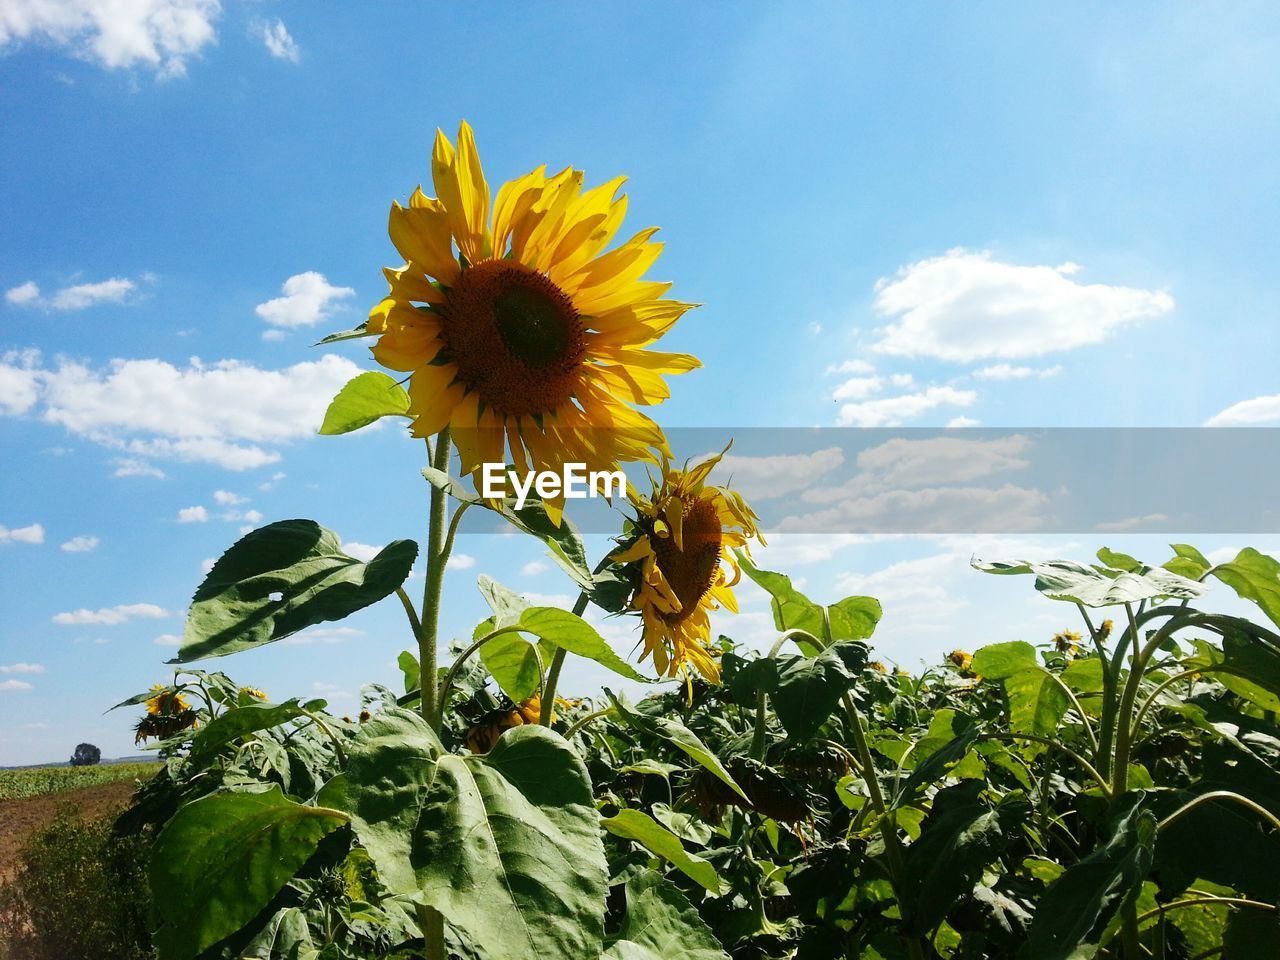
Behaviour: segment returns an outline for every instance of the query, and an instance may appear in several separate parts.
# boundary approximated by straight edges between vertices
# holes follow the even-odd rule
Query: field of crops
[[[52,795],[111,782],[132,779],[147,780],[159,769],[158,764],[149,762],[132,762],[76,767],[37,767],[6,770],[0,770],[0,801]]]

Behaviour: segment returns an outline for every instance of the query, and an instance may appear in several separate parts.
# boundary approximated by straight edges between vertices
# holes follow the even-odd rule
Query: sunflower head
[[[1106,619],[1101,624],[1098,631],[1099,637],[1101,641],[1105,641],[1110,635],[1114,628],[1114,622],[1110,619]]]
[[[1058,652],[1069,658],[1077,657],[1081,649],[1081,633],[1069,630],[1064,630],[1054,635],[1052,642]]]
[[[147,700],[145,705],[149,716],[170,716],[179,714],[189,709],[189,705],[185,697],[178,690],[158,684],[152,687],[153,696]]]
[[[267,694],[263,691],[257,688],[248,686],[239,687],[239,695],[242,702],[265,701],[268,699]]]
[[[723,453],[690,468],[675,469],[665,461],[661,481],[654,481],[651,497],[630,490],[630,499],[637,513],[634,538],[612,557],[615,562],[638,565],[637,587],[630,603],[643,617],[644,658],[651,656],[659,673],[674,677],[689,665],[710,682],[719,681],[719,668],[710,646],[709,612],[722,606],[737,613],[737,604],[732,591],[741,574],[731,549],[748,549],[751,538],[764,542],[757,527],[758,517],[735,490],[706,484],[709,475]]]
[[[964,650],[956,649],[947,654],[947,660],[961,671],[961,673],[966,673],[970,671],[972,663],[972,654]]]
[[[624,217],[627,197],[617,195],[623,177],[584,191],[582,171],[570,169],[548,176],[544,166],[503,185],[492,199],[469,125],[462,123],[456,146],[438,132],[431,165],[436,198],[416,190],[407,207],[393,203],[389,225],[391,240],[407,263],[385,271],[391,291],[371,312],[366,331],[379,336],[372,354],[385,367],[408,373],[414,435],[427,437],[448,426],[460,450],[463,473],[473,473],[485,462],[513,462],[518,469],[557,470],[566,462],[583,463],[591,470],[616,469],[619,462],[649,460],[667,447],[659,426],[633,407],[658,403],[670,394],[663,375],[685,372],[700,365],[694,357],[648,350],[692,305],[663,298],[671,284],[642,280],[662,250],[650,228],[606,252]],[[558,519],[564,498],[547,503],[549,512]]]

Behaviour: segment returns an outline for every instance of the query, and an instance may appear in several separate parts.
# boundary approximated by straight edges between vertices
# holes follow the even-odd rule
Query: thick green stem
[[[438,709],[438,668],[437,663],[438,629],[444,571],[451,542],[446,540],[447,501],[445,491],[432,485],[430,498],[427,561],[422,612],[417,635],[419,655],[422,717],[434,730],[439,731],[441,718]],[[424,942],[425,960],[447,960],[444,938],[444,917],[435,908],[420,904],[417,911]],[[451,449],[449,431],[446,427],[438,436],[431,459],[433,468],[447,473]]]

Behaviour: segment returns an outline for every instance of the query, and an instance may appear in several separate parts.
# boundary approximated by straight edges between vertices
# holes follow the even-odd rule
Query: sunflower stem
[[[560,674],[568,652],[562,647],[556,650],[548,669],[541,696],[539,725],[551,727],[554,710],[554,702]],[[589,601],[588,595],[584,590],[579,596],[572,611],[575,616],[581,616],[585,611]]]

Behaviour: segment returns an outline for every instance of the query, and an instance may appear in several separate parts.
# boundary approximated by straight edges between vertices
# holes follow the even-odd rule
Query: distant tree
[[[89,743],[81,743],[76,746],[69,763],[73,766],[89,766],[98,764],[101,759],[101,749],[94,745]]]

